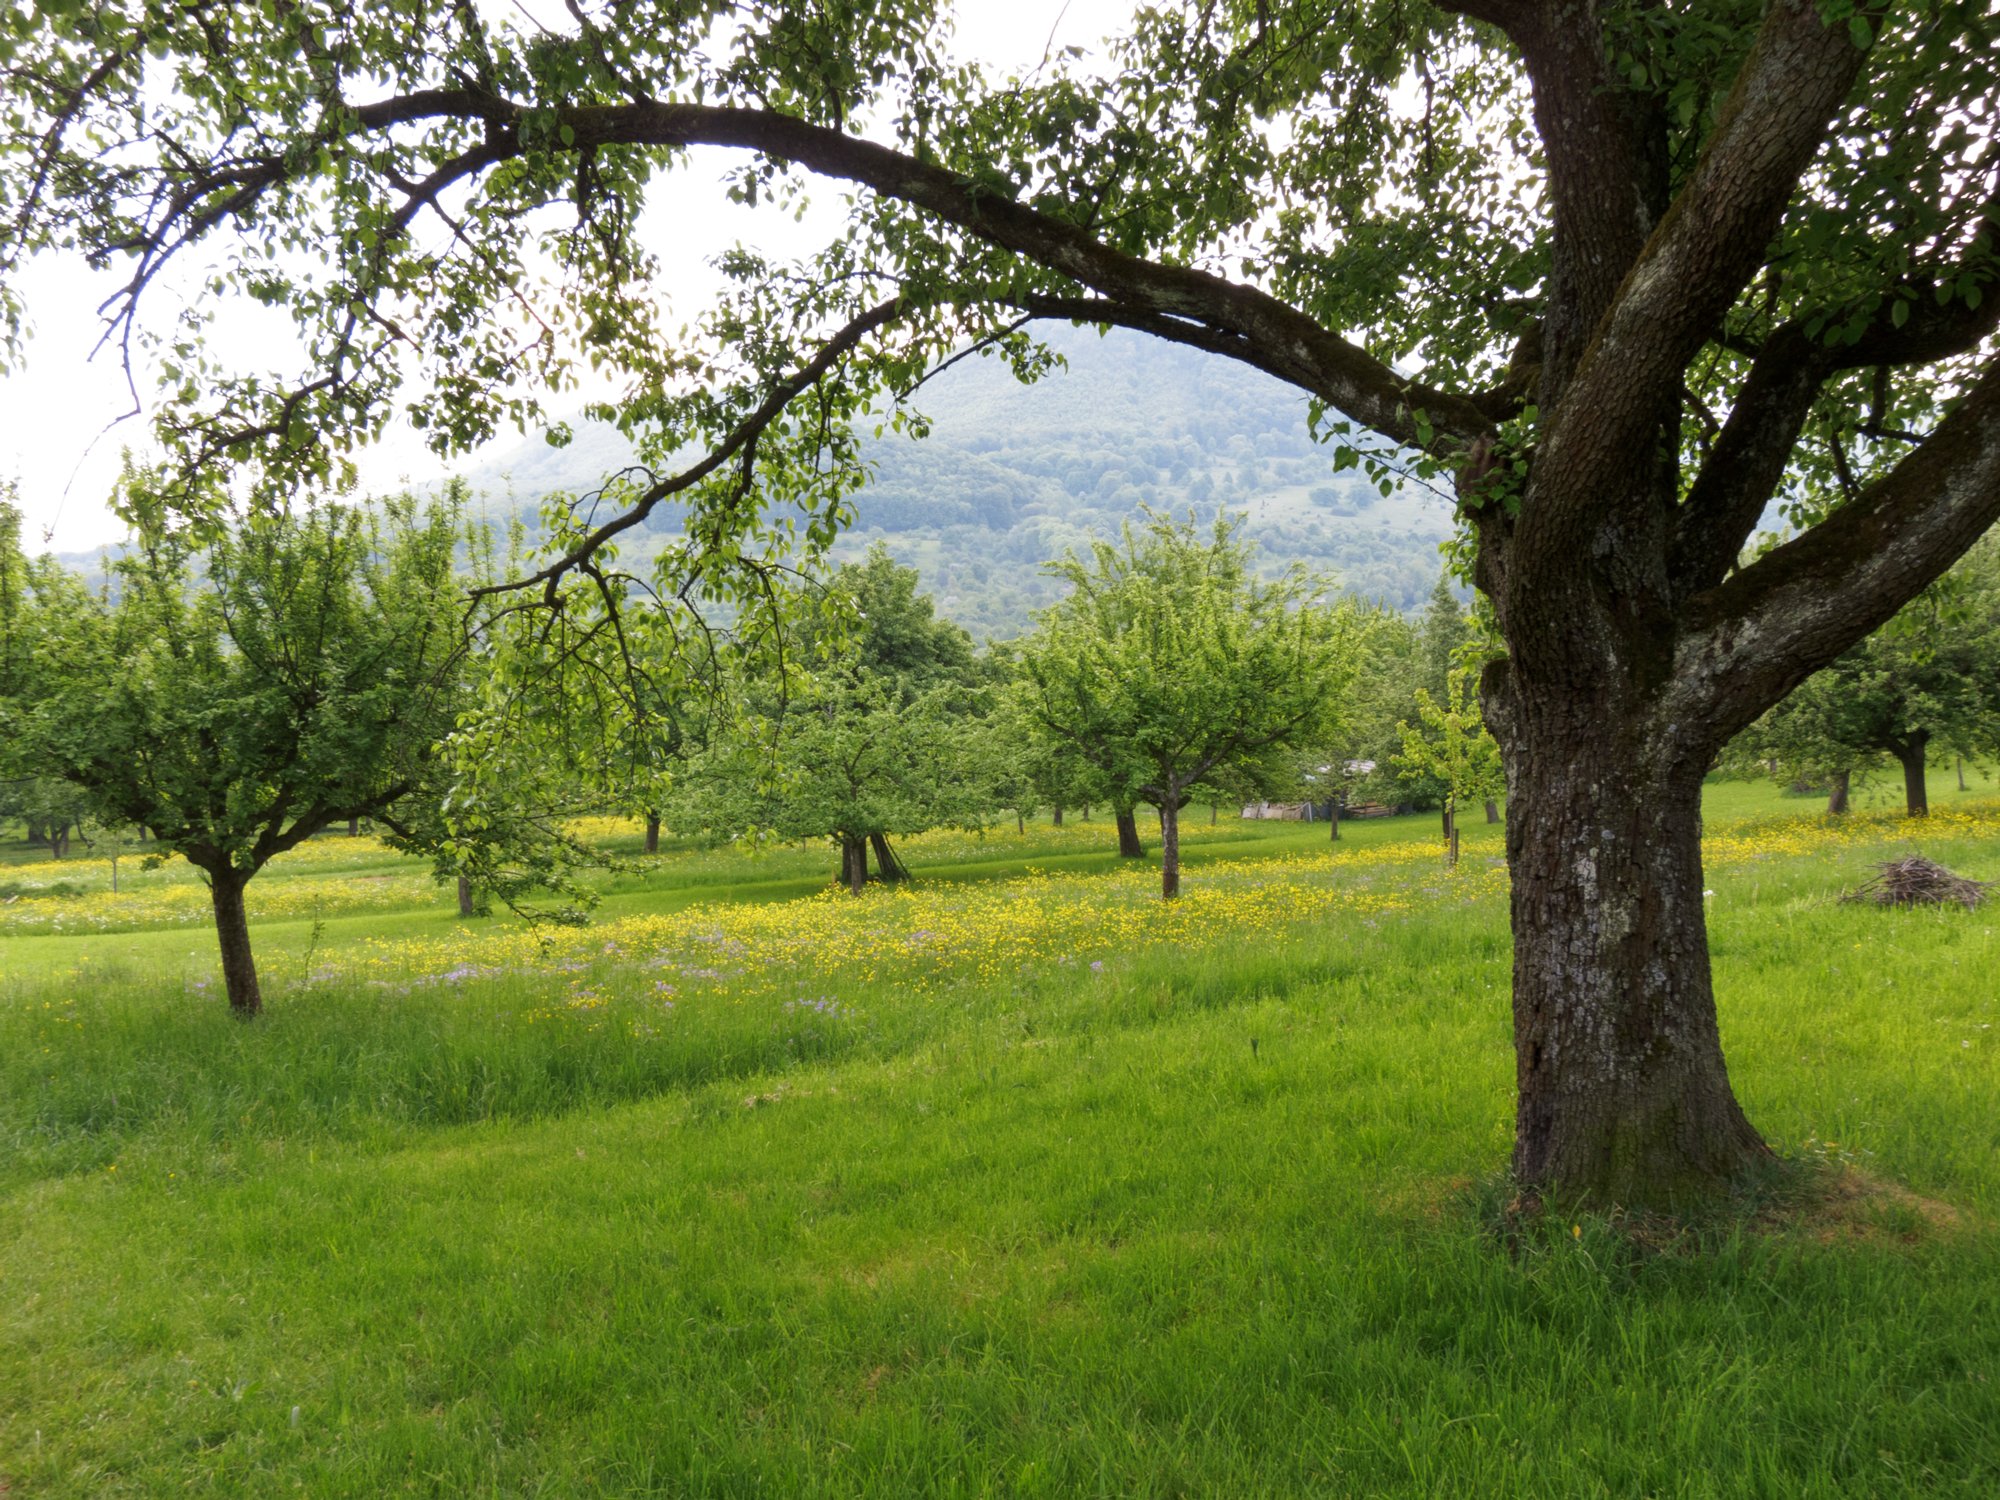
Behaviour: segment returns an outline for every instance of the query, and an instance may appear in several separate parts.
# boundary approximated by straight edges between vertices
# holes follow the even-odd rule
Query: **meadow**
[[[1120,867],[1107,819],[905,840],[912,887],[837,895],[824,849],[638,851],[637,828],[610,820],[587,831],[627,856],[584,929],[462,919],[421,867],[366,838],[325,837],[280,860],[250,888],[269,1013],[244,1027],[220,1000],[203,890],[185,867],[63,860],[15,848],[0,867],[0,1495],[1747,1495],[1990,1494],[2000,1489],[2000,924],[1995,908],[1884,911],[1837,898],[1912,845],[1971,877],[2000,880],[2000,786],[1945,776],[1919,829],[1871,794],[1840,824],[1766,787],[1712,786],[1706,847],[1718,992],[1735,1088],[1788,1163],[1767,1199],[1703,1225],[1639,1225],[1556,1210],[1528,1223],[1505,1214],[1511,1092],[1506,875],[1497,828],[1469,822],[1461,868],[1442,870],[1433,817],[1326,826],[1189,819],[1184,898],[1163,906],[1152,868]]]

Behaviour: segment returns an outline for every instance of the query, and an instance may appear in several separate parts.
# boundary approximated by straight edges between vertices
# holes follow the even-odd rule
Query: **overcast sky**
[[[146,437],[143,420],[106,428],[132,405],[115,349],[89,356],[101,329],[95,309],[120,283],[116,271],[94,276],[78,263],[50,259],[30,267],[24,282],[34,334],[22,370],[0,378],[0,476],[17,479],[32,551],[46,544],[60,550],[86,549],[118,539],[122,529],[103,504],[124,447],[142,448]],[[820,241],[813,225],[794,226],[784,214],[760,214],[728,204],[715,187],[726,158],[714,152],[697,155],[690,170],[659,186],[648,220],[676,227],[653,247],[662,260],[663,284],[680,289],[679,309],[691,317],[715,282],[706,260],[738,239],[778,253],[801,253]],[[1134,6],[1129,0],[958,0],[959,52],[1003,71],[1030,67],[1040,59],[1053,33],[1056,45],[1080,45],[1101,56],[1100,39],[1123,29]],[[371,487],[388,488],[404,477],[429,478],[438,472],[436,464],[408,433],[392,436],[365,461],[364,479]],[[225,349],[253,350],[259,334],[255,316],[247,312],[216,325]],[[519,439],[508,433],[495,447],[510,447]]]

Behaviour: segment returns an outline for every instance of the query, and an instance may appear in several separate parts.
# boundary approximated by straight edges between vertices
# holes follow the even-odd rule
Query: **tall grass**
[[[0,1479],[27,1495],[598,1495],[1990,1494],[2000,1487],[2000,1242],[2000,1001],[1994,912],[1876,912],[1836,900],[1904,831],[1869,842],[1746,841],[1710,878],[1718,986],[1733,1078],[1753,1118],[1794,1161],[1861,1168],[1925,1195],[1654,1243],[1582,1214],[1497,1234],[1512,1085],[1504,899],[1388,865],[1367,877],[1409,896],[1366,922],[1338,913],[1260,933],[1108,955],[1028,954],[1004,973],[927,974],[887,964],[869,981],[743,972],[661,994],[643,966],[367,981],[340,975],[340,941],[277,981],[266,1019],[239,1026],[211,994],[146,982],[149,933],[90,939],[95,982],[54,960],[0,981]],[[1966,874],[2000,877],[2000,837],[1930,844]],[[1115,875],[1074,899],[1117,901]]]

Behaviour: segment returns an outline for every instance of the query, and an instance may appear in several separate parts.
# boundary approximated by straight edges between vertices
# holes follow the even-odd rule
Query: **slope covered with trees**
[[[1396,484],[1387,496],[1354,469],[1336,470],[1339,440],[1316,441],[1305,424],[1306,401],[1297,391],[1256,370],[1132,333],[1057,326],[1048,339],[1067,365],[1038,384],[1022,384],[1002,360],[973,357],[950,367],[925,384],[908,403],[932,424],[922,442],[864,431],[861,452],[874,477],[855,498],[856,521],[835,550],[842,559],[856,559],[877,543],[918,572],[941,612],[983,639],[1007,639],[1027,632],[1032,612],[1055,602],[1063,585],[1040,566],[1112,538],[1146,506],[1211,522],[1218,513],[1240,514],[1256,568],[1273,576],[1294,561],[1351,593],[1404,611],[1420,605],[1437,576],[1439,544],[1451,533],[1451,514],[1442,497],[1417,484]],[[607,471],[631,460],[631,449],[611,426],[584,423],[565,448],[534,441],[500,452],[468,475],[496,507],[533,513],[551,493],[589,493]],[[678,532],[686,509],[665,504],[651,514],[639,556]]]

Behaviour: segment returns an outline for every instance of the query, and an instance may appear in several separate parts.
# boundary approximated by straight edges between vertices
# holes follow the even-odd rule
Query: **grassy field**
[[[1862,1172],[1910,1190],[1666,1237],[1569,1214],[1502,1236],[1511,1085],[1505,886],[1497,829],[1470,825],[1462,869],[1441,871],[1430,818],[1353,824],[1330,851],[1323,826],[1193,822],[1181,903],[1105,852],[1109,823],[909,840],[915,889],[833,896],[825,852],[667,853],[608,879],[599,920],[580,932],[461,920],[420,870],[364,839],[322,838],[251,886],[269,1014],[250,1028],[224,1014],[202,895],[183,866],[143,872],[13,853],[0,882],[0,1493],[30,1495],[756,1495],[1989,1494],[2000,1490],[2000,943],[1994,910],[1887,912],[1836,901],[1913,832],[1881,811],[1832,827],[1765,787],[1710,788],[1711,924],[1725,1037],[1737,1089],[1766,1135],[1831,1183]],[[2000,801],[1983,778],[1962,795],[1946,773],[1916,844],[1966,874],[2000,880]]]

